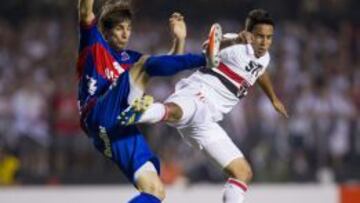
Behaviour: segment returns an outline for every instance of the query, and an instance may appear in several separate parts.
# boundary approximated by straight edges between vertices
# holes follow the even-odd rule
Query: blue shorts
[[[129,76],[128,71],[119,77],[115,86],[110,89],[102,96],[96,99],[95,103],[84,120],[87,133],[93,140],[93,142],[98,151],[116,163],[130,181],[134,184],[134,174],[142,165],[148,161],[152,162],[157,170],[158,174],[160,173],[160,162],[156,155],[153,153],[141,132],[140,132],[136,126],[121,126],[118,121],[117,118],[121,111],[128,107],[127,99],[130,91]]]
[[[160,174],[160,162],[156,155],[152,151],[149,147],[144,137],[141,133],[136,133],[132,134],[129,134],[122,136],[115,140],[110,141],[110,147],[107,146],[106,141],[99,136],[95,136],[93,142],[98,151],[117,164],[118,166],[128,179],[130,181],[135,185],[134,173],[144,164],[148,161],[152,162],[157,170],[158,174]]]

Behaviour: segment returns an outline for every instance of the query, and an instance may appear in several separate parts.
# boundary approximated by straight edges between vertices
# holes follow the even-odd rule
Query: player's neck
[[[115,47],[116,46],[111,46],[111,47],[114,51],[116,53],[120,53],[125,50],[125,48]]]
[[[255,52],[254,54],[256,58],[260,58],[264,56],[266,53],[267,52],[262,53],[262,54]]]

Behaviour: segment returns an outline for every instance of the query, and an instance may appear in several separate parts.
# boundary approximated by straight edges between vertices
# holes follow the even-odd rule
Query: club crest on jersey
[[[126,61],[130,59],[130,57],[125,51],[121,53],[121,59],[122,61]]]

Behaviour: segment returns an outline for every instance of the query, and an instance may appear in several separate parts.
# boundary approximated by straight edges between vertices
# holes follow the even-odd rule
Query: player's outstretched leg
[[[149,95],[146,95],[140,98],[136,98],[131,105],[122,112],[121,113],[118,117],[118,119],[121,125],[126,125],[126,126],[134,124],[136,124],[139,120],[143,114],[153,103],[153,97]]]
[[[214,24],[211,28],[209,34],[206,47],[204,50],[204,54],[195,54],[173,55],[168,55],[152,56],[147,58],[143,66],[149,76],[170,76],[182,71],[206,66],[210,68],[218,67],[220,60],[219,54],[221,41],[222,37],[222,30],[220,24]]]
[[[205,49],[206,58],[207,62],[207,67],[211,68],[218,67],[220,62],[219,51],[220,51],[220,47],[222,36],[222,29],[220,25],[221,24],[216,23],[211,26],[211,27],[208,38],[208,44]]]

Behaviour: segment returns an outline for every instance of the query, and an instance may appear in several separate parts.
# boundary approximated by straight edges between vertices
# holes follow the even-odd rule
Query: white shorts
[[[216,111],[211,104],[207,103],[206,94],[203,93],[201,88],[194,88],[194,86],[185,86],[179,89],[176,89],[176,92],[167,99],[166,103],[172,102],[180,106],[183,112],[183,118],[177,123],[169,124],[177,128],[183,138],[194,147],[200,150],[203,150],[208,157],[219,165],[224,168],[232,161],[237,158],[242,158],[243,154],[233,142],[217,121],[223,119],[221,113]]]

